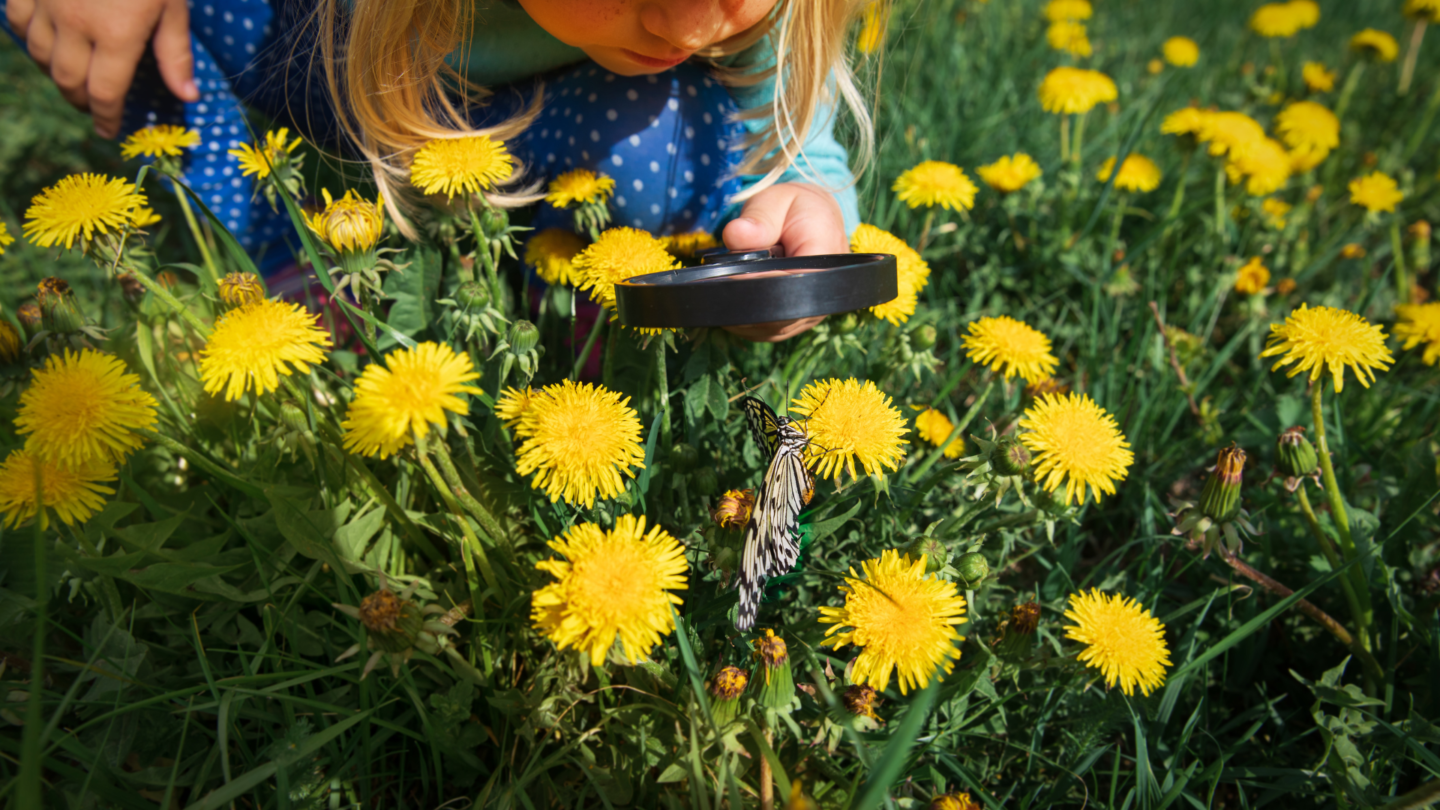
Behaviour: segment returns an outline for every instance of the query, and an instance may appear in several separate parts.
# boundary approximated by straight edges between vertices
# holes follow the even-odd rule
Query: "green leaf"
[[[868,810],[879,806],[887,799],[890,787],[899,780],[917,740],[925,724],[938,692],[939,677],[932,677],[931,682],[917,694],[907,708],[904,718],[894,730],[889,741],[872,768],[855,801],[851,806],[852,810]]]
[[[432,245],[417,245],[406,252],[410,264],[403,270],[387,273],[384,284],[384,293],[393,300],[387,314],[387,321],[395,330],[411,337],[417,336],[439,320],[440,314],[434,302],[439,295],[442,265],[440,252]]]
[[[218,810],[271,778],[281,763],[275,759],[240,776],[188,806],[185,810]],[[369,717],[371,711],[367,710],[356,714],[317,734],[310,735],[292,751],[288,753],[286,759],[292,761],[309,756],[359,722]]]
[[[809,530],[810,542],[815,542],[833,533],[854,516],[865,505],[858,499],[846,512],[838,516],[819,521],[810,525]]]
[[[368,544],[384,523],[386,513],[384,507],[377,507],[369,512],[356,518],[345,525],[335,530],[334,537],[334,546],[345,558],[358,562],[362,560]]]

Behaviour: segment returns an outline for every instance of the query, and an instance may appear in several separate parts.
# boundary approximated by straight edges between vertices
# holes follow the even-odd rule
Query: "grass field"
[[[0,216],[17,239],[0,257],[0,304],[10,322],[43,277],[66,278],[77,309],[154,398],[159,419],[84,522],[20,520],[26,474],[0,472],[0,724],[0,800],[16,807],[742,807],[907,808],[1422,807],[1440,799],[1440,368],[1440,312],[1402,309],[1439,298],[1428,223],[1440,220],[1440,45],[1390,0],[1320,1],[1318,22],[1289,37],[1263,38],[1248,27],[1256,2],[1177,3],[1095,0],[1085,58],[1054,50],[1039,0],[898,2],[866,72],[878,81],[876,162],[859,187],[864,220],[917,248],[931,270],[914,312],[889,322],[863,313],[832,317],[814,331],[778,345],[750,344],[711,329],[646,341],[617,325],[605,330],[603,385],[630,397],[638,440],[619,494],[551,499],[525,460],[540,406],[501,396],[506,387],[558,385],[575,371],[565,291],[546,293],[536,351],[494,315],[518,320],[519,275],[508,257],[474,308],[457,302],[475,244],[464,216],[413,244],[389,233],[405,273],[384,272],[385,299],[361,297],[367,323],[277,389],[228,401],[201,391],[199,349],[225,310],[196,246],[207,239],[219,276],[246,266],[214,231],[190,229],[167,184],[144,181],[163,222],[117,262],[148,281],[166,263],[188,263],[174,283],[126,298],[102,260],[113,253],[35,247],[19,236],[29,199],[70,172],[99,171],[134,180],[139,165],[98,141],[12,46],[0,48],[0,173]],[[874,475],[818,477],[796,570],[771,579],[756,631],[735,631],[731,585],[742,535],[711,516],[727,491],[757,487],[770,456],[750,439],[738,397],[748,391],[805,419],[820,471],[851,448]],[[404,338],[449,345],[481,375],[442,434],[399,437],[400,451],[371,458],[346,452],[366,357],[398,350]],[[659,587],[584,591],[547,543],[566,531],[624,534],[630,515],[664,529],[684,550],[674,621]],[[1162,134],[1162,122],[1182,107],[1243,113],[1279,142],[1288,105],[1308,99],[1339,115],[1338,144],[1303,170],[1210,153],[1226,134]],[[1350,311],[1385,336],[1332,319],[1306,345],[1352,358],[1342,388],[1261,356],[1273,331],[1302,306]],[[1105,429],[1050,424],[1051,462],[1115,487],[1067,506],[1042,466],[1043,411],[1057,389],[1085,395],[1111,417],[1134,459],[1120,466]],[[974,330],[998,315],[1020,320],[1049,339],[1050,381],[1005,376],[975,360]],[[658,627],[653,646],[579,642],[560,625],[622,590]],[[1131,597],[1163,626],[1163,643],[1131,629],[1102,642],[1074,638],[1076,596],[1091,589]],[[896,177],[928,159],[959,165],[980,188],[971,207],[909,208],[891,187]],[[14,423],[45,359],[79,337],[51,332],[1,371],[4,450],[35,445]],[[1115,96],[1080,116],[1045,112],[1038,88],[1060,66],[1096,69],[1114,80]],[[383,589],[428,606],[452,628],[365,629]],[[938,639],[913,683],[864,671],[889,639]],[[845,608],[854,627],[866,595],[873,610],[901,617],[846,646],[828,646],[820,607]],[[855,580],[865,562],[892,550],[929,553],[933,579]],[[1011,194],[989,188],[976,169],[1018,152],[1030,155],[1043,173]],[[1160,176],[1148,191],[1096,178],[1107,157],[1148,156]],[[931,585],[966,608],[953,643],[909,595]],[[1292,492],[1278,440],[1295,426],[1320,447]],[[1349,184],[1380,171],[1404,194],[1389,212],[1356,204]],[[1386,62],[1349,47],[1369,27],[1394,35],[1399,55]],[[1124,673],[1151,672],[1141,689],[1123,688],[1081,656],[1086,647]],[[658,562],[613,551],[587,568],[626,576]],[[1193,67],[1164,63],[1161,43],[1180,34],[1199,45]],[[903,426],[903,457],[887,468],[884,457],[886,419]],[[1175,526],[1203,513],[1213,536],[1192,542]],[[888,401],[837,392],[846,378],[871,383]],[[1334,73],[1330,90],[1307,86],[1307,61]],[[860,429],[823,420],[825,407],[859,413]],[[750,686],[732,697],[722,667],[743,669]],[[1428,317],[1434,326],[1406,346],[1395,334]],[[314,264],[346,260],[313,238]],[[775,660],[764,630],[784,638],[786,661]],[[1398,91],[1416,45],[1411,86]]]

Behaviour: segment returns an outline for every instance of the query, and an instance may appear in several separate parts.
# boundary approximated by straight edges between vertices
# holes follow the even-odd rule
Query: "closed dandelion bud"
[[[951,555],[948,547],[938,539],[931,537],[922,537],[910,546],[906,553],[911,557],[917,559],[924,555],[926,562],[926,573],[933,574],[945,567],[948,563]]]
[[[488,286],[475,282],[466,282],[460,286],[456,292],[455,299],[462,307],[468,310],[480,310],[488,306],[491,300],[491,294]]]
[[[769,709],[783,709],[790,706],[795,696],[792,670],[785,641],[768,628],[754,643],[755,651],[752,656],[759,662],[760,674],[754,679],[758,692],[757,703]]]
[[[971,552],[960,557],[956,564],[956,568],[961,578],[967,586],[972,589],[980,585],[990,572],[990,568],[984,556],[978,552]]]
[[[0,365],[8,365],[16,363],[20,358],[24,343],[17,329],[7,320],[0,318]]]
[[[742,490],[729,490],[722,497],[712,513],[713,519],[721,528],[735,530],[744,529],[749,522],[755,503],[755,491],[750,489]]]
[[[296,432],[309,431],[309,423],[306,413],[293,403],[285,402],[280,409],[280,420],[286,429]]]
[[[937,330],[933,325],[925,324],[914,330],[911,334],[911,344],[917,350],[923,351],[928,350],[934,347],[937,341],[938,335]]]
[[[1412,247],[1412,260],[1417,272],[1423,272],[1429,267],[1431,260],[1431,225],[1425,220],[1419,220],[1411,225],[1408,230],[1413,240]]]
[[[42,328],[42,314],[38,304],[32,300],[21,306],[17,311],[17,317],[28,338],[33,338]]]
[[[1026,474],[1029,470],[1031,455],[1028,449],[1014,436],[1005,436],[996,441],[997,449],[993,457],[994,466],[1001,474],[1009,476]]]
[[[699,460],[698,450],[694,446],[682,442],[672,446],[669,457],[671,467],[677,472],[687,472],[695,468]]]
[[[220,280],[218,287],[218,295],[222,302],[232,308],[262,300],[264,296],[264,290],[259,278],[255,274],[235,272],[228,274]]]
[[[1054,493],[1038,486],[1032,497],[1034,504],[1042,511],[1053,516],[1061,516],[1068,511],[1068,504]]]
[[[488,208],[478,217],[486,239],[494,239],[504,234],[509,225],[508,213],[504,209],[496,208]]]
[[[693,490],[698,494],[704,496],[713,495],[718,489],[718,479],[714,471],[708,468],[700,468],[690,477]]]
[[[1313,475],[1318,468],[1318,455],[1313,445],[1305,436],[1305,428],[1300,425],[1284,430],[1277,441],[1277,465],[1281,473],[1288,477],[1297,478]]]
[[[80,331],[85,325],[85,318],[75,304],[74,296],[67,283],[62,279],[51,277],[40,281],[37,297],[41,313],[41,322],[44,329],[53,333],[66,334]]]
[[[1243,450],[1232,444],[1232,447],[1222,449],[1218,454],[1215,467],[1202,492],[1199,506],[1202,514],[1218,523],[1232,520],[1239,513],[1241,498],[1241,484],[1246,457]]]
[[[413,647],[424,627],[424,620],[420,608],[413,602],[401,598],[387,588],[368,595],[363,599],[359,608],[359,619],[366,628],[371,647],[391,653],[400,653]]]
[[[747,673],[738,667],[726,666],[711,681],[708,691],[711,698],[711,714],[717,725],[723,727],[733,721],[738,714],[742,696],[749,681]]]
[[[519,354],[533,351],[538,344],[540,336],[536,327],[533,323],[527,320],[520,320],[512,324],[509,334],[508,339],[512,352]]]
[[[836,322],[835,328],[837,333],[844,335],[850,334],[856,331],[859,327],[861,323],[861,318],[856,312],[849,312],[840,317]]]

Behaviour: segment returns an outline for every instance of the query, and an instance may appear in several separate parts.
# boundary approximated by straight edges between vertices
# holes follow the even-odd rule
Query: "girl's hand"
[[[760,192],[745,203],[741,216],[728,224],[722,234],[725,245],[732,250],[759,249],[781,244],[787,257],[850,252],[840,209],[830,192],[810,183],[793,182],[777,184]],[[729,331],[752,341],[778,342],[800,334],[818,324],[824,316],[810,318],[731,327],[724,327]]]
[[[125,99],[139,61],[152,37],[160,71],[168,88],[184,102],[197,102],[200,94],[194,80],[186,0],[9,0],[5,11],[12,30],[23,39],[32,58],[49,73],[68,102],[92,115],[97,133],[108,138],[118,135]]]

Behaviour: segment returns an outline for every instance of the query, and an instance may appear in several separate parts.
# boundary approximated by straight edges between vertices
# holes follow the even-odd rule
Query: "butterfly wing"
[[[778,446],[781,423],[774,411],[762,401],[754,397],[746,396],[741,401],[747,421],[757,446],[767,458],[775,455]]]
[[[799,537],[798,516],[808,501],[807,494],[813,490],[809,474],[803,463],[804,436],[790,425],[780,425],[777,434],[778,448],[772,459],[760,488],[750,522],[747,526],[741,565],[735,578],[740,600],[735,627],[743,631],[751,628],[757,616],[765,582],[769,577],[782,575],[793,567],[799,555]]]

